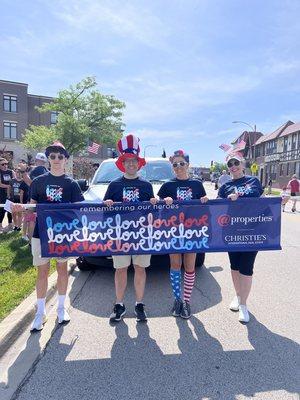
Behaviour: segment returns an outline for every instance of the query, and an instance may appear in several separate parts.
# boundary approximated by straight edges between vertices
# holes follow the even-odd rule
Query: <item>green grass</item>
[[[271,192],[271,194],[275,196],[279,196],[281,192],[280,190],[272,189]],[[268,194],[268,188],[265,189],[265,194]]]
[[[21,240],[21,236],[19,232],[12,232],[0,235],[0,256],[1,260],[0,267],[0,321],[3,319],[31,293],[35,288],[35,282],[37,274],[36,268],[32,266],[32,258],[29,245],[25,243]],[[54,263],[51,263],[51,272],[56,269]]]

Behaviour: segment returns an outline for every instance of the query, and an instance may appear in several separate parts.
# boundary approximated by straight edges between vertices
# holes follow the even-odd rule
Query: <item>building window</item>
[[[57,122],[58,116],[58,112],[51,112],[50,121],[51,125],[55,125]]]
[[[292,137],[292,147],[291,145],[292,150],[296,148],[297,134],[293,134]]]
[[[287,151],[288,141],[288,137],[284,137],[284,146],[283,151],[286,152]]]
[[[296,174],[297,172],[297,162],[294,162],[293,165],[293,174]]]
[[[295,165],[295,173],[297,176],[299,180],[300,174],[300,162],[296,162]]]
[[[7,139],[16,139],[17,137],[17,123],[13,122],[5,122],[3,123],[4,127],[4,138]]]
[[[17,98],[16,96],[8,95],[4,95],[3,98],[3,110],[6,112],[17,112]]]
[[[283,176],[284,174],[284,164],[280,164],[280,176]]]
[[[261,147],[259,144],[257,147],[256,145],[255,152],[255,156],[258,157],[260,156],[260,151]]]
[[[290,163],[287,163],[287,168],[286,175],[289,176],[290,174]]]
[[[271,164],[270,169],[270,178],[275,181],[276,179],[276,164]]]

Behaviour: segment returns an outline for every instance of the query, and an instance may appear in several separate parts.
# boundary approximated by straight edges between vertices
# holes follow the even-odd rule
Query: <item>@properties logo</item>
[[[231,218],[229,215],[225,214],[223,214],[218,217],[217,221],[220,226],[226,226],[230,224]]]

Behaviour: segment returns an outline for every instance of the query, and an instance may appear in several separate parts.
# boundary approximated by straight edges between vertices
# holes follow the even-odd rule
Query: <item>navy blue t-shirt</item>
[[[241,197],[259,197],[263,194],[263,189],[260,182],[257,177],[249,176],[244,176],[238,179],[234,179],[222,185],[218,193],[218,197],[223,198],[227,198],[229,194],[237,193]]]
[[[151,183],[139,177],[134,179],[128,179],[123,176],[115,180],[110,183],[105,194],[104,199],[105,200],[111,199],[115,202],[129,202],[148,201],[154,197],[153,189]]]
[[[201,181],[196,179],[190,179],[182,180],[175,178],[163,184],[158,192],[158,196],[162,199],[166,197],[170,197],[174,200],[180,201],[185,200],[199,199],[202,197],[206,196],[206,192]]]
[[[65,175],[59,176],[54,176],[49,172],[45,174],[40,176],[39,176],[33,180],[30,189],[30,193],[31,199],[35,200],[38,203],[71,203],[83,201],[84,199],[79,186],[78,183],[71,178]],[[33,235],[32,236],[39,239],[38,224],[36,223]]]
[[[37,177],[46,173],[49,172],[47,168],[44,166],[36,166],[29,174],[30,179],[32,180]]]
[[[20,190],[24,191],[23,192],[23,204],[26,204],[28,202],[29,198],[29,191],[30,187],[23,181],[22,181],[20,186]]]
[[[22,181],[23,180],[18,180],[14,178],[13,178],[10,183],[11,187],[11,199],[15,202],[19,202],[20,200],[20,188]]]
[[[6,185],[10,185],[11,179],[12,181],[13,175],[12,170],[9,170],[9,169],[5,171],[0,171],[0,179],[1,183]],[[4,203],[7,198],[8,190],[5,188],[0,188],[0,201]]]

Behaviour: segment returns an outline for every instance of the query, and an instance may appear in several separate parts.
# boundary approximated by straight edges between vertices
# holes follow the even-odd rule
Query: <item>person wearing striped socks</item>
[[[196,253],[185,253],[183,254],[170,254],[170,278],[172,289],[174,296],[174,302],[172,310],[172,315],[176,317],[180,316],[186,319],[190,318],[191,315],[190,300],[195,280],[195,269]],[[168,204],[172,204],[173,200],[182,201],[198,199],[203,203],[208,201],[205,190],[201,181],[189,178],[188,170],[189,166],[189,156],[182,150],[177,150],[170,158],[176,177],[173,179],[163,184],[157,195]],[[181,290],[181,271],[182,263],[184,267],[183,286],[183,301]]]

